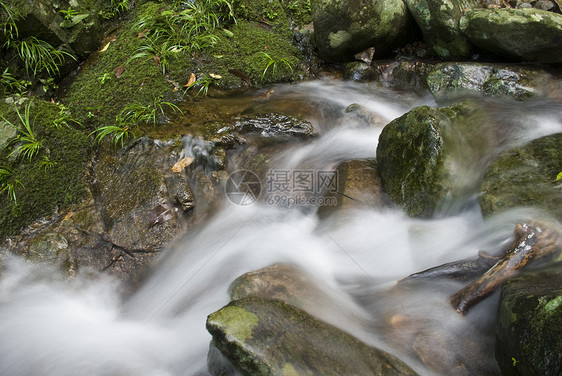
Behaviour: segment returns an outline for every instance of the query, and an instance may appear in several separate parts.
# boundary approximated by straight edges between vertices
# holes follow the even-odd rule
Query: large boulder
[[[404,2],[400,0],[379,0],[375,1],[359,0],[312,0],[313,9],[314,39],[321,57],[329,61],[338,61],[353,60],[353,55],[370,47],[375,47],[375,57],[383,57],[391,52],[394,48],[399,47],[410,38],[412,21]]]
[[[472,43],[484,50],[503,57],[509,57],[520,60],[553,63],[562,63],[562,50],[561,46],[562,36],[562,15],[555,13],[537,9],[498,9],[492,10],[476,9],[467,12],[460,21],[460,29]]]
[[[526,145],[504,151],[491,165],[485,174],[481,187],[480,204],[484,215],[490,215],[511,208],[525,206],[538,207],[549,212],[559,220],[562,220],[562,182],[555,179],[560,171],[560,162],[562,158],[562,132],[531,141]]]
[[[538,375],[553,376],[562,374],[562,278],[561,265],[557,264],[546,270],[527,273],[509,280],[503,285],[499,304],[498,317],[496,327],[496,348],[495,355],[503,376],[525,376]]]
[[[389,123],[382,131],[377,149],[377,162],[384,189],[394,202],[401,206],[411,216],[429,216],[449,201],[464,198],[476,189],[475,183],[479,180],[481,158],[491,149],[491,135],[483,136],[488,130],[488,119],[480,109],[476,102],[466,101],[449,107],[437,108],[426,106],[418,107]]]
[[[213,375],[234,375],[236,371],[255,376],[290,375],[385,375],[415,375],[413,371],[399,360],[384,352],[370,347],[348,334],[315,318],[307,313],[282,301],[262,298],[246,298],[241,300],[234,301],[208,317],[207,328],[213,337],[211,351],[212,355],[215,347],[230,362],[218,364],[217,357],[210,357],[209,368]]]
[[[544,95],[552,76],[542,69],[534,67],[510,66],[499,64],[488,64],[467,62],[465,63],[442,63],[435,65],[427,77],[427,83],[430,90],[437,99],[441,99],[447,96],[456,95],[477,94],[487,96],[508,96],[518,100],[526,99],[540,95]]]
[[[471,49],[471,45],[459,27],[459,21],[461,18],[464,10],[479,6],[478,2],[474,0],[465,1],[455,0],[406,0],[407,6],[422,31],[425,40],[431,47],[436,55],[443,59],[450,60],[465,58],[469,56]]]

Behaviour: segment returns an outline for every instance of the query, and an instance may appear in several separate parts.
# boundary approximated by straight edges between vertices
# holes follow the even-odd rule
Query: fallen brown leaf
[[[178,173],[182,172],[186,166],[187,167],[194,162],[194,158],[192,157],[184,157],[177,161],[172,168],[172,171]]]
[[[191,73],[191,74],[186,85],[184,85],[184,87],[188,87],[192,85],[196,80],[196,77],[194,73]]]
[[[111,43],[111,41],[108,42],[101,48],[99,52],[103,52],[106,51]]]
[[[124,65],[122,65],[116,68],[115,69],[115,77],[118,78],[122,75],[125,69]]]

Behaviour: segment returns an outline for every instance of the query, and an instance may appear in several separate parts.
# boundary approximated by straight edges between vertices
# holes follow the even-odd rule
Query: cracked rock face
[[[108,272],[124,282],[135,284],[139,281],[156,258],[159,252],[183,232],[192,220],[195,200],[188,181],[191,175],[197,175],[196,164],[178,170],[176,164],[187,152],[182,142],[162,142],[147,138],[141,138],[131,145],[118,151],[110,147],[102,147],[91,169],[89,198],[66,212],[55,214],[37,221],[17,236],[9,239],[0,246],[0,254],[14,253],[35,261],[59,265],[62,271],[71,276],[83,268]]]

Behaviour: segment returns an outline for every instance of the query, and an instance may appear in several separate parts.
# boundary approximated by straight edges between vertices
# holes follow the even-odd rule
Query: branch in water
[[[562,245],[561,236],[556,230],[548,228],[542,228],[534,224],[517,224],[515,231],[515,240],[511,246],[500,260],[495,263],[485,274],[450,297],[450,302],[453,307],[459,314],[464,315],[475,305],[490,295],[509,278],[519,273],[520,270],[533,261],[552,255],[556,252],[560,251]]]

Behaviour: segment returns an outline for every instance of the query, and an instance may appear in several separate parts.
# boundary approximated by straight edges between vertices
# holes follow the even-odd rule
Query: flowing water
[[[511,241],[514,224],[532,214],[522,209],[483,221],[474,196],[465,198],[462,205],[455,203],[433,219],[411,219],[395,208],[358,207],[336,212],[330,216],[318,216],[314,210],[270,204],[264,199],[251,205],[237,206],[222,197],[220,208],[211,218],[191,229],[181,240],[167,250],[145,283],[131,296],[123,298],[118,293],[118,283],[106,276],[88,272],[67,281],[43,265],[35,265],[18,258],[6,259],[0,282],[0,375],[12,376],[35,375],[55,376],[96,375],[207,375],[206,357],[211,336],[205,330],[206,316],[229,303],[228,285],[243,273],[281,262],[294,263],[313,276],[332,299],[333,310],[324,310],[320,318],[400,357],[422,374],[451,374],[451,364],[470,364],[474,374],[496,374],[493,356],[493,325],[498,295],[492,296],[464,317],[457,315],[448,304],[447,297],[462,286],[456,283],[421,283],[415,288],[400,292],[393,288],[397,280],[417,271],[447,262],[473,256],[482,248],[493,254]],[[436,105],[426,96],[395,92],[379,87],[330,81],[319,81],[278,87],[267,99],[251,97],[244,103],[257,111],[275,111],[307,116],[321,135],[309,143],[281,147],[270,167],[285,170],[303,169],[326,172],[346,160],[375,157],[377,140],[384,124],[420,104]],[[550,103],[518,103],[489,100],[483,103],[503,138],[490,153],[546,134],[562,131],[562,109]],[[380,126],[362,127],[344,113],[345,107],[356,102],[377,114]],[[483,173],[467,168],[466,175],[473,176]],[[483,169],[482,164],[475,164],[473,169]],[[241,103],[231,99],[233,107]],[[221,105],[229,106],[226,98]]]

